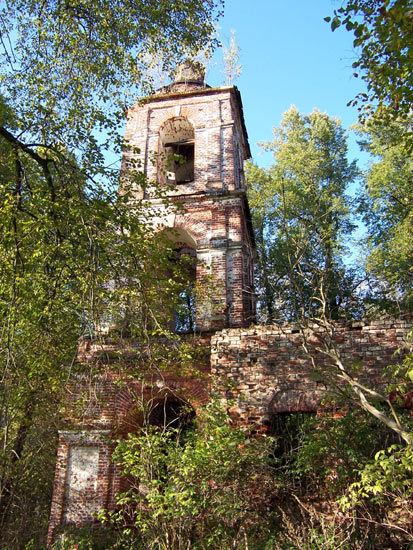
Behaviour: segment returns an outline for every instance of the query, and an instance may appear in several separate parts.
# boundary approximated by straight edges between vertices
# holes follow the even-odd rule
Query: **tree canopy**
[[[412,192],[413,170],[413,158],[406,153],[399,136],[404,133],[404,125],[393,121],[385,127],[371,122],[358,128],[361,147],[373,156],[369,167],[364,174],[363,181],[364,185],[359,196],[359,209],[368,228],[366,240],[367,250],[366,272],[372,276],[373,294],[383,307],[397,312],[411,310],[412,305],[413,255],[412,239],[413,229],[413,201]]]
[[[248,187],[259,251],[258,275],[264,315],[273,321],[277,319],[292,320],[305,316],[314,317],[327,307],[328,314],[337,315],[339,305],[344,303],[346,289],[342,266],[344,250],[344,237],[352,231],[349,199],[345,191],[358,174],[355,162],[348,162],[345,131],[337,120],[316,110],[308,115],[302,115],[293,106],[284,116],[279,128],[274,128],[274,141],[264,144],[264,148],[272,152],[275,162],[267,171],[249,163],[247,170]],[[325,304],[320,301],[321,294],[325,296]]]
[[[339,395],[344,382],[349,391],[348,398],[400,435],[408,443],[412,441],[410,430],[401,424],[388,396],[371,383],[361,384],[355,380],[352,365],[344,361],[335,341],[335,320],[357,317],[364,310],[362,294],[356,294],[353,274],[345,261],[345,239],[354,227],[351,222],[351,203],[346,193],[347,188],[359,175],[355,162],[348,162],[345,133],[338,121],[316,111],[307,116],[301,115],[293,106],[284,116],[279,128],[274,129],[274,140],[264,146],[273,152],[275,164],[266,171],[251,163],[247,169],[247,181],[253,216],[256,220],[259,257],[258,274],[262,321],[273,322],[295,321],[302,335],[304,348],[312,360],[316,372],[318,367],[307,336],[315,325],[322,327],[323,333],[318,339],[316,350],[328,358],[329,368],[323,373],[335,395]],[[373,228],[369,238],[372,247],[367,266],[384,285],[388,300],[392,289],[406,299],[410,296],[411,259],[409,249],[410,203],[403,191],[405,183],[409,181],[409,161],[400,156],[400,145],[384,152],[375,135],[370,133],[370,140],[365,143],[377,154],[382,155],[382,161],[373,166],[368,173],[363,213]],[[389,413],[383,413],[377,405],[380,401],[389,407]],[[374,298],[377,302],[379,289],[375,288]],[[404,384],[405,370],[400,381]]]
[[[350,0],[334,12],[334,18],[327,17],[326,21],[331,22],[332,31],[343,25],[354,34],[354,45],[357,57],[353,64],[356,78],[360,75],[367,85],[367,92],[361,92],[350,104],[359,106],[362,121],[374,116],[376,123],[386,124],[391,120],[398,120],[403,123],[404,132],[396,137],[402,140],[411,152],[413,145],[413,130],[411,124],[411,107],[413,99],[413,8],[410,0]]]
[[[126,108],[137,99],[139,93],[150,91],[151,82],[146,73],[152,62],[151,54],[163,52],[164,66],[169,70],[181,59],[202,48],[213,47],[212,30],[221,3],[214,0],[180,2],[140,1],[15,1],[4,3],[0,9],[0,152],[0,277],[0,415],[2,426],[0,461],[0,529],[3,546],[22,548],[29,537],[39,547],[48,517],[53,468],[56,422],[66,383],[74,376],[84,375],[85,366],[75,362],[79,338],[97,337],[116,324],[120,333],[147,339],[156,330],[168,331],[173,300],[164,300],[165,295],[179,295],[179,278],[169,276],[160,284],[160,272],[170,273],[166,243],[153,239],[151,212],[142,202],[134,201],[125,183],[122,194],[118,194],[123,126]],[[146,185],[143,176],[137,172],[131,184]]]
[[[173,269],[167,240],[153,239],[152,211],[136,197],[126,183],[118,194],[123,122],[128,105],[152,88],[151,67],[161,61],[166,72],[183,58],[214,46],[213,24],[222,0],[62,0],[11,0],[0,7],[0,417],[2,425],[0,456],[0,535],[2,547],[17,550],[41,547],[48,519],[59,409],[67,382],[78,376],[90,381],[96,371],[103,374],[107,364],[87,365],[77,361],[78,339],[132,336],[148,344],[154,335],[169,335],[171,317],[190,296],[178,261]],[[367,539],[376,547],[406,547],[413,539],[406,511],[412,488],[411,419],[404,418],[387,395],[354,381],[333,344],[334,320],[362,311],[354,309],[353,276],[345,266],[346,242],[353,228],[352,207],[347,188],[359,174],[354,162],[347,159],[346,134],[339,121],[317,111],[304,115],[290,108],[266,149],[273,152],[274,165],[265,170],[250,162],[246,172],[259,252],[258,271],[262,319],[269,322],[298,321],[303,331],[315,320],[327,328],[324,351],[330,354],[332,368],[328,379],[349,384],[352,401],[364,408],[338,420],[323,416],[302,422],[279,415],[277,437],[258,440],[253,432],[234,426],[226,411],[213,402],[200,412],[198,421],[174,432],[147,425],[119,445],[114,457],[131,481],[131,490],[120,496],[128,512],[111,516],[116,526],[132,520],[124,538],[116,536],[113,548],[136,548],[138,528],[143,548],[169,548],[172,535],[178,547],[213,548],[362,548]],[[365,174],[358,207],[368,229],[365,271],[373,279],[372,296],[377,311],[411,308],[412,246],[412,164],[411,89],[412,9],[409,0],[349,0],[331,21],[333,30],[342,24],[355,34],[354,46],[360,55],[353,67],[367,83],[367,93],[356,98],[366,123],[360,130],[363,147],[375,157]],[[146,368],[176,361],[176,349],[148,348]],[[394,392],[411,387],[412,356],[395,371]],[[226,56],[232,76],[239,72],[238,49],[233,41]],[[138,367],[120,361],[115,366],[132,377],[143,376]],[[146,184],[138,169],[131,184]],[[406,444],[397,446],[389,428]],[[183,348],[187,363],[194,363],[187,347]],[[80,538],[74,545],[94,547]]]
[[[40,157],[45,158],[48,154],[76,151],[76,161],[79,168],[85,170],[90,179],[103,171],[103,147],[120,147],[119,124],[123,125],[125,109],[142,93],[151,89],[149,66],[161,51],[165,69],[171,70],[180,59],[208,46],[212,47],[213,20],[220,2],[213,0],[181,2],[138,1],[94,2],[44,2],[22,0],[8,3],[1,8],[1,79],[3,101],[13,112],[16,131],[13,135],[26,147],[26,153],[33,152],[41,145],[44,149]],[[8,133],[2,132],[3,139],[11,139]]]

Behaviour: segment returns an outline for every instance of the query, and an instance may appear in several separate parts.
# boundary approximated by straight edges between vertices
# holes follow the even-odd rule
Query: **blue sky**
[[[341,28],[333,33],[323,17],[332,15],[334,9],[340,7],[341,2],[326,0],[226,0],[223,18],[219,21],[221,42],[228,45],[232,29],[236,30],[236,38],[241,51],[242,76],[235,82],[241,92],[247,129],[253,158],[263,167],[271,163],[271,154],[260,156],[257,142],[271,140],[273,127],[279,125],[283,113],[293,104],[303,113],[310,113],[314,107],[340,119],[346,129],[357,120],[357,109],[345,106],[357,93],[364,90],[364,82],[354,77],[351,66],[356,57],[352,45],[352,34]],[[208,85],[218,86],[223,84],[222,64],[222,52],[217,51],[207,76]],[[349,137],[349,159],[362,158],[354,136]]]

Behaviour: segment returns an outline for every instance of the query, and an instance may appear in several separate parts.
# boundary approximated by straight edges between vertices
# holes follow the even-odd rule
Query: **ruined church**
[[[128,112],[125,139],[131,147],[123,159],[124,170],[133,162],[139,163],[147,180],[169,183],[170,193],[184,207],[178,212],[168,212],[160,200],[151,198],[149,190],[136,189],[137,197],[153,202],[159,213],[159,225],[167,229],[179,248],[196,259],[194,276],[197,281],[203,281],[206,269],[213,274],[216,285],[213,308],[195,306],[193,325],[211,350],[200,369],[222,381],[216,390],[233,400],[232,414],[240,422],[264,426],[270,424],[275,415],[299,412],[315,412],[321,407],[326,381],[310,375],[311,363],[301,344],[299,331],[295,329],[256,325],[256,300],[253,280],[256,251],[243,171],[244,161],[251,156],[240,94],[235,86],[212,88],[206,85],[199,67],[183,66],[174,82],[132,107]],[[110,458],[119,425],[127,426],[129,417],[137,407],[134,401],[134,382],[123,386],[107,376],[99,382],[99,398],[89,407],[89,417],[76,424],[62,422],[59,438],[49,532],[49,543],[53,540],[57,529],[66,526],[93,523],[99,510],[116,507],[116,496],[123,487],[124,479]],[[357,322],[336,327],[336,340],[343,358],[353,363],[363,362],[363,376],[380,381],[383,367],[398,360],[393,355],[404,341],[409,329],[407,321],[387,320],[373,323]],[[181,393],[194,409],[206,400],[208,395],[204,380],[172,377],[168,382],[177,395]],[[91,361],[116,348],[116,343],[110,341],[103,350],[91,341],[81,344],[79,354],[81,361]],[[178,162],[168,161],[166,166],[152,160],[154,151],[160,158],[183,159]],[[320,355],[316,359],[321,365],[328,359]]]

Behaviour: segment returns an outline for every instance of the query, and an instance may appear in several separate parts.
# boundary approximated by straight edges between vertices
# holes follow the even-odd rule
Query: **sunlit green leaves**
[[[142,536],[143,548],[166,548],[173,550],[188,546],[195,549],[229,549],[248,542],[252,544],[268,531],[268,510],[265,504],[272,487],[268,458],[273,438],[255,438],[242,428],[234,426],[225,410],[215,399],[206,406],[198,410],[197,419],[183,430],[150,426],[140,427],[136,435],[130,434],[127,439],[119,443],[113,457],[130,481],[130,489],[119,496],[122,512],[101,516],[121,526],[127,518],[133,525],[136,537]]]
[[[412,306],[413,254],[412,236],[413,232],[413,162],[412,157],[400,141],[400,137],[404,132],[405,124],[411,124],[411,116],[405,122],[398,121],[387,125],[371,123],[359,128],[360,142],[363,149],[371,153],[374,159],[364,175],[364,186],[360,195],[359,209],[368,228],[367,244],[368,254],[366,265],[367,271],[375,281],[376,298],[381,298],[383,306],[408,308]]]
[[[413,94],[413,7],[410,0],[392,0],[384,2],[380,0],[349,0],[345,5],[334,12],[334,17],[325,19],[330,23],[333,31],[342,25],[354,33],[354,45],[358,56],[353,65],[355,76],[361,75],[367,86],[367,93],[362,92],[349,104],[358,105],[362,121],[372,116],[375,120],[386,124],[392,120],[407,121],[410,117]],[[398,140],[404,143],[411,152],[413,145],[412,141],[413,131],[410,123],[402,135],[398,135]]]
[[[318,315],[324,308],[336,316],[338,306],[348,298],[342,263],[342,257],[345,250],[344,239],[351,231],[353,227],[350,215],[351,204],[346,194],[346,187],[355,180],[358,173],[354,162],[348,162],[345,132],[338,121],[316,110],[305,117],[293,107],[286,112],[279,128],[274,128],[274,140],[262,145],[273,153],[275,163],[266,171],[250,163],[247,168],[248,190],[254,218],[259,256],[259,275],[265,313],[273,320],[276,313],[285,319],[296,319],[302,316]]]
[[[214,45],[211,35],[220,1],[106,1],[88,2],[81,0],[56,1],[14,0],[0,7],[0,87],[0,362],[0,416],[2,423],[0,490],[0,522],[1,544],[22,546],[31,529],[39,548],[48,511],[37,526],[25,528],[23,520],[17,524],[11,517],[26,518],[28,523],[38,505],[38,488],[44,486],[49,497],[52,480],[49,469],[39,470],[40,480],[27,482],[21,472],[27,470],[33,455],[45,451],[44,460],[49,466],[53,445],[44,446],[41,433],[51,441],[67,382],[90,366],[76,363],[79,339],[104,338],[104,333],[116,328],[118,337],[148,338],[150,333],[169,334],[174,302],[165,296],[178,294],[179,276],[171,273],[167,251],[168,244],[156,237],[150,208],[139,201],[125,184],[118,196],[123,127],[126,109],[137,100],[138,95],[151,90],[151,81],[145,73],[153,53],[164,56],[164,67],[169,70],[182,58]],[[143,187],[146,183],[138,170],[132,179],[133,185]],[[25,493],[35,495],[33,499],[23,498]],[[39,507],[50,504],[43,499]]]

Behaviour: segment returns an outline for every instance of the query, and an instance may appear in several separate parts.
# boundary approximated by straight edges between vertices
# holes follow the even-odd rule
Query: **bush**
[[[191,425],[170,428],[150,425],[142,427],[135,435],[130,434],[126,440],[119,442],[113,457],[129,481],[129,489],[118,496],[119,511],[102,515],[102,519],[122,530],[123,540],[141,538],[142,549],[177,550],[189,548],[196,550],[242,548],[265,548],[265,542],[269,535],[269,523],[270,511],[268,504],[272,488],[272,480],[269,465],[271,438],[261,437],[252,437],[248,430],[233,425],[227,413],[215,400],[199,411]]]

